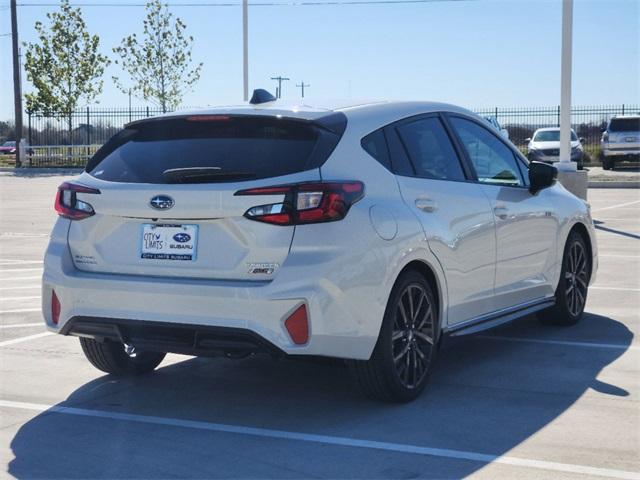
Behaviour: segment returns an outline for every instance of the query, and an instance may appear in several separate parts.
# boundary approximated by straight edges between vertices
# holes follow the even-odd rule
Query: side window
[[[429,117],[405,124],[400,125],[397,129],[399,135],[418,176],[431,179],[462,181],[465,177],[460,162],[447,134],[439,118],[435,117]]]
[[[391,169],[391,167],[386,139],[382,130],[378,130],[366,136],[361,141],[361,145],[365,151],[373,157],[380,163],[388,169]]]
[[[507,146],[488,130],[472,121],[456,117],[450,117],[451,122],[456,130],[475,168],[480,182],[501,185],[520,186],[524,185],[514,154]]]

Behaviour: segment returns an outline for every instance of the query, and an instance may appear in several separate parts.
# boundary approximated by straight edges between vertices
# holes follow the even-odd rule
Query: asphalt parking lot
[[[3,476],[21,478],[144,478],[155,477],[240,478],[533,478],[640,478],[640,344],[635,337],[640,328],[640,189],[592,189],[588,196],[598,228],[600,267],[596,284],[590,289],[586,316],[579,325],[569,328],[543,327],[532,317],[485,334],[469,337],[443,352],[438,369],[423,397],[408,405],[386,405],[365,400],[353,386],[347,371],[339,362],[272,360],[261,356],[243,360],[201,359],[170,355],[153,375],[123,380],[100,374],[84,359],[77,339],[46,334],[39,310],[42,257],[55,216],[52,207],[56,186],[68,177],[58,175],[26,177],[0,173],[0,447]]]

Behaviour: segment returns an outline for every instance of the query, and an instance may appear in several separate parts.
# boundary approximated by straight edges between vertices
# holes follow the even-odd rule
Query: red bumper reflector
[[[305,305],[301,305],[286,319],[285,326],[293,342],[299,346],[308,342],[309,334],[308,320],[306,307]]]
[[[57,325],[59,323],[59,319],[61,311],[61,305],[59,300],[55,292],[56,291],[52,291],[51,306],[52,320],[53,324]]]

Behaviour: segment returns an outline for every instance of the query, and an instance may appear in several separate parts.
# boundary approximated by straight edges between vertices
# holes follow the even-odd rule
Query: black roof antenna
[[[271,102],[276,100],[276,97],[275,97],[265,89],[254,89],[253,94],[249,102],[250,103],[255,105],[265,103]]]

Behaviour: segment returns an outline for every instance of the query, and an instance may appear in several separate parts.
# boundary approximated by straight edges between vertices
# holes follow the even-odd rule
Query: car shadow
[[[623,236],[630,238],[636,239],[640,239],[640,235],[608,227],[604,226],[606,222],[594,219],[593,223],[596,229]]]
[[[426,392],[412,404],[390,405],[367,400],[354,387],[343,362],[315,360],[272,360],[264,356],[240,360],[193,358],[161,367],[151,375],[125,379],[104,375],[81,386],[59,406],[168,418],[372,440],[499,455],[503,455],[559,417],[590,389],[605,395],[627,396],[626,389],[596,379],[602,370],[624,353],[634,337],[625,325],[608,317],[587,314],[576,330],[541,327],[531,316],[486,334],[466,338],[441,352],[439,363]],[[484,463],[426,456],[417,461],[407,454],[383,452],[217,432],[174,426],[148,424],[44,411],[23,425],[10,443],[15,458],[9,463],[8,473],[17,478],[153,478],[182,477],[215,478],[293,478],[323,476],[349,478],[461,478],[481,469]],[[601,338],[621,348],[589,348],[552,344],[503,341],[496,337],[534,337],[544,339]]]

